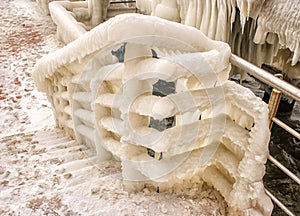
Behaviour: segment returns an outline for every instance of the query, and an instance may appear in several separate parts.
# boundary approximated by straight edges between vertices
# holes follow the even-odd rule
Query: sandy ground
[[[1,11],[0,16],[0,64],[0,195],[0,215],[226,215],[226,204],[220,194],[202,183],[182,185],[164,192],[157,192],[157,188],[146,184],[139,190],[133,191],[125,187],[121,178],[120,165],[118,161],[98,162],[94,151],[90,150],[65,136],[63,132],[55,127],[50,104],[44,94],[37,92],[31,77],[32,69],[37,59],[46,54],[62,46],[55,38],[55,27],[50,17],[44,16],[34,1],[26,0],[0,0]]]

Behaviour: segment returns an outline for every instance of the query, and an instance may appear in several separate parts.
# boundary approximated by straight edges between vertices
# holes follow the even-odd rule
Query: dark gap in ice
[[[126,42],[122,44],[119,49],[115,50],[117,51],[112,50],[111,53],[113,55],[117,57],[119,62],[122,63],[124,62],[124,58],[126,45],[127,44]]]
[[[159,79],[153,86],[152,95],[161,96],[159,97],[164,97],[168,95],[176,93],[175,92],[175,87],[176,83],[174,82],[169,82]],[[165,118],[161,120],[154,119],[153,117],[150,117],[150,122],[149,127],[152,128],[153,128],[159,131],[163,131],[167,129],[175,126],[175,116],[173,116],[171,117]],[[148,149],[147,148],[148,154],[151,157],[155,157],[155,154],[154,150]],[[163,156],[161,152],[158,160],[161,160]],[[152,154],[152,151],[154,152],[154,154]]]
[[[159,59],[159,58],[155,50],[151,49],[152,54],[152,58],[154,58]]]

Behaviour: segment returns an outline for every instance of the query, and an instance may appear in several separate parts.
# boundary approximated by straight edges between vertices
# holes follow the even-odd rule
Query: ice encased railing
[[[36,64],[33,76],[39,89],[46,92],[51,103],[58,125],[79,141],[96,150],[100,160],[105,160],[113,156],[122,162],[122,172],[124,180],[134,183],[148,181],[162,188],[186,181],[197,176],[220,191],[227,202],[233,215],[239,213],[243,215],[270,215],[273,207],[270,199],[266,196],[262,181],[265,171],[265,163],[267,159],[269,138],[267,106],[249,90],[227,80],[229,75],[230,67],[229,61],[230,51],[228,44],[207,39],[198,29],[167,21],[156,17],[129,14],[115,17],[93,29],[65,47],[44,57]],[[174,89],[163,97],[154,94],[153,87],[158,80],[174,83]],[[170,117],[174,120],[172,125],[161,130],[151,127],[151,120],[161,121]]]

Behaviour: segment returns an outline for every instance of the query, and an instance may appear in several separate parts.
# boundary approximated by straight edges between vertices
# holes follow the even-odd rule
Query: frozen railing
[[[230,61],[232,64],[247,72],[249,74],[272,87],[273,89],[270,97],[269,106],[269,124],[271,129],[273,122],[297,138],[300,139],[300,134],[296,131],[280,120],[275,117],[278,109],[282,93],[290,97],[299,102],[300,102],[300,90],[294,86],[283,80],[254,65],[243,59],[231,53]],[[275,165],[281,170],[298,184],[300,185],[300,179],[288,169],[273,157],[270,154],[268,157],[269,161]],[[290,211],[286,206],[267,190],[265,191],[270,197],[285,213],[289,215],[294,216],[295,214]]]
[[[269,134],[267,106],[248,89],[242,87],[228,79],[230,67],[229,58],[231,53],[228,44],[212,41],[204,36],[199,30],[155,17],[136,14],[125,14],[108,20],[61,49],[44,57],[36,65],[33,76],[40,90],[47,92],[51,101],[57,124],[80,143],[84,144],[97,151],[99,160],[108,160],[112,155],[122,161],[122,175],[126,182],[142,182],[149,181],[153,184],[159,186],[161,191],[185,180],[198,182],[200,176],[206,183],[217,188],[228,204],[228,210],[235,215],[239,212],[243,215],[271,215],[273,207],[271,200],[265,192],[262,180],[267,159]],[[168,94],[164,97],[155,96],[155,82],[159,79],[168,82],[176,82],[176,94]],[[151,123],[158,120],[163,126],[163,131],[153,129]],[[175,118],[174,125],[165,124],[164,118]],[[191,177],[198,177],[194,181]],[[185,155],[189,156],[187,161]]]

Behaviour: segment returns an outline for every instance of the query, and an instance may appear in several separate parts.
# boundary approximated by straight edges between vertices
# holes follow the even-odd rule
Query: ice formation
[[[49,14],[50,13],[49,10],[48,6],[49,2],[53,1],[51,0],[36,0],[37,4],[38,4],[45,14]]]
[[[130,182],[149,182],[162,188],[193,179],[198,178],[218,189],[227,202],[232,215],[270,215],[273,207],[269,197],[265,194],[262,180],[268,153],[268,142],[269,138],[267,106],[249,90],[227,80],[230,72],[229,56],[231,52],[227,44],[209,39],[197,29],[155,17],[131,14],[117,16],[98,26],[61,49],[42,58],[36,65],[33,76],[40,91],[46,92],[52,104],[57,124],[80,142],[97,150],[98,157],[103,161],[112,157],[122,161],[122,172],[124,180]],[[163,95],[156,95],[155,85],[159,83],[170,83],[173,88]],[[153,122],[161,124],[162,128],[153,126]],[[165,124],[166,119],[172,119],[172,124]]]
[[[233,52],[250,61],[260,66],[264,63],[272,65],[285,73],[291,78],[299,79],[300,75],[299,72],[295,74],[299,67],[300,53],[300,9],[300,2],[292,0],[283,1],[279,0],[181,0],[173,1],[172,5],[169,0],[149,0],[143,1],[137,1],[137,6],[146,13],[174,21],[177,21],[187,25],[193,26],[201,30],[207,36],[212,39],[224,41],[229,43]],[[273,59],[278,53],[278,49],[288,49],[291,54],[284,56],[280,55]],[[151,5],[151,10],[148,6]]]
[[[57,26],[57,33],[58,39],[66,44],[76,39],[80,36],[101,23],[110,18],[119,14],[123,13],[127,13],[136,12],[136,8],[132,4],[128,3],[118,4],[113,4],[113,1],[105,0],[98,0],[76,1],[38,1],[41,8],[49,14],[50,14],[53,21]]]

